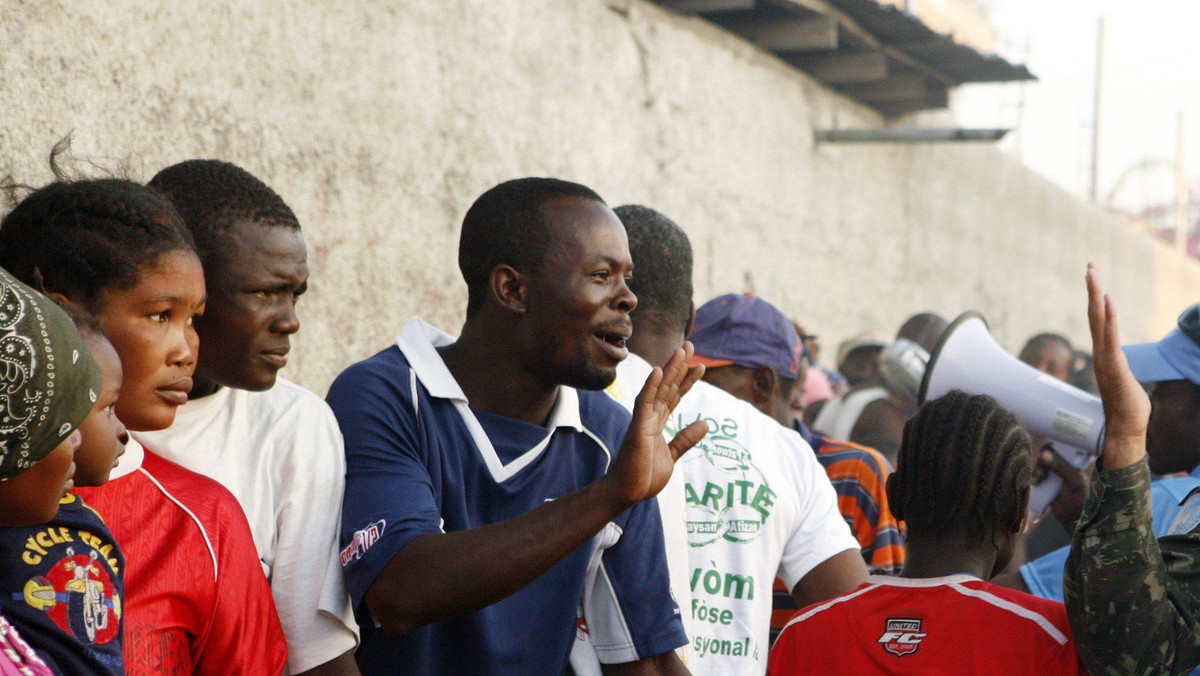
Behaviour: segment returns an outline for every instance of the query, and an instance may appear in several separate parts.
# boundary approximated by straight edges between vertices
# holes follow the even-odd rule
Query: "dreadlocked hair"
[[[988,395],[972,395],[956,390],[924,404],[905,426],[895,474],[889,485],[888,498],[895,516],[906,521],[910,532],[938,536],[963,536],[981,543],[988,533],[996,544],[996,533],[1019,531],[1025,513],[1032,470],[1029,435],[1016,417]]]
[[[0,265],[22,281],[48,293],[58,292],[94,313],[101,291],[111,288],[129,288],[136,284],[143,271],[157,264],[161,255],[175,251],[195,252],[192,237],[169,202],[157,192],[128,180],[111,178],[84,180],[60,180],[33,191],[0,221]]]
[[[244,223],[300,230],[300,224],[293,211],[275,191],[250,173],[232,163],[208,159],[195,159],[178,163],[162,170],[149,181],[148,186],[166,195],[192,233],[202,260],[208,263],[212,255],[226,245],[228,232]]]

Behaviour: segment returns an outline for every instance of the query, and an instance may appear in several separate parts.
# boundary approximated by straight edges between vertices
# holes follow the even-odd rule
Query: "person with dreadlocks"
[[[61,178],[27,195],[0,223],[0,265],[26,283],[37,282],[51,298],[78,306],[95,316],[119,357],[124,379],[114,411],[131,432],[168,428],[190,389],[199,345],[193,322],[203,311],[206,296],[202,268],[190,234],[169,202],[155,191],[123,179],[69,180]],[[231,493],[215,481],[169,462],[132,439],[106,485],[74,491],[103,517],[124,554],[126,595],[119,607],[124,631],[123,661],[126,674],[280,674],[286,662],[286,645],[244,513]],[[106,543],[97,543],[98,558],[89,565],[88,536],[76,546],[72,564],[100,569],[104,564]],[[90,637],[86,623],[80,628],[68,623],[76,637]],[[34,596],[31,600],[57,601],[56,596]]]
[[[1006,566],[1025,521],[1032,468],[1029,437],[1017,419],[990,397],[953,391],[922,406],[905,425],[897,468],[888,481],[888,494],[894,514],[908,522],[907,560],[899,578],[873,576],[855,591],[803,610],[787,624],[771,653],[768,673],[772,676],[806,673],[837,674],[1079,674],[1083,672],[1062,604],[990,584],[986,580]],[[1015,653],[1021,660],[1003,659]]]
[[[194,385],[171,428],[134,435],[168,459],[218,481],[235,494],[247,515],[288,643],[290,674],[359,674],[352,655],[358,636],[342,574],[337,543],[345,470],[343,439],[331,410],[319,396],[278,376],[290,350],[290,336],[301,328],[295,305],[309,284],[306,245],[295,213],[274,190],[239,166],[216,160],[187,160],[162,170],[147,184],[169,197],[192,234],[203,264],[208,295],[205,315],[195,323],[202,345]]]

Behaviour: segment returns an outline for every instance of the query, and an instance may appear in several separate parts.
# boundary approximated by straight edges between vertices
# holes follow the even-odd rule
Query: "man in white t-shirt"
[[[134,436],[165,458],[219,481],[235,495],[247,516],[288,644],[288,673],[358,675],[353,655],[359,637],[342,574],[337,545],[345,471],[343,440],[332,412],[319,396],[276,376],[287,361],[290,336],[300,328],[294,305],[307,286],[308,272],[305,242],[295,215],[274,190],[235,165],[213,160],[189,160],[160,171],[148,184],[167,195],[191,230],[204,265],[208,296],[206,312],[195,326],[203,344],[193,387],[170,429]]]
[[[839,513],[835,493],[822,467],[800,436],[748,404],[715,387],[699,382],[681,401],[667,426],[671,434],[697,420],[708,420],[711,432],[677,466],[683,471],[690,572],[687,585],[691,598],[683,613],[690,619],[691,640],[687,665],[693,674],[761,674],[766,670],[773,581],[779,575],[802,607],[850,591],[868,577],[857,543]],[[618,368],[615,393],[627,407],[653,365],[662,365],[689,334],[693,321],[690,243],[681,228],[652,209],[626,205],[615,210],[626,227],[635,268],[630,285],[639,298],[629,356]]]

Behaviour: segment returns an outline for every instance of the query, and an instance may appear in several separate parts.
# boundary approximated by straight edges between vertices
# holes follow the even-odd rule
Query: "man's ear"
[[[1024,529],[1029,514],[1028,505],[1031,494],[1032,486],[1027,486],[1021,489],[1021,496],[1018,503],[1018,509],[1009,528],[1012,533],[1021,533]]]
[[[491,272],[489,278],[489,286],[493,297],[503,309],[522,315],[527,309],[527,299],[526,277],[511,266],[502,264],[496,266]]]
[[[751,386],[753,399],[753,403],[757,404],[770,401],[774,395],[777,385],[778,375],[769,366],[760,366],[755,369],[751,375]]]
[[[695,329],[696,309],[694,302],[690,302],[689,317],[686,324],[684,334],[684,339],[687,340]]]

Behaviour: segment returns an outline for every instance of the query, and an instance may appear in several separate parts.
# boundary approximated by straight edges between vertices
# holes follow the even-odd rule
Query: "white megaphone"
[[[1006,352],[990,335],[986,322],[978,312],[967,312],[955,319],[944,332],[930,356],[919,393],[919,402],[923,403],[956,389],[972,394],[989,394],[1019,419],[1032,435],[1045,438],[1060,457],[1077,469],[1083,470],[1090,466],[1100,454],[1104,436],[1105,423],[1100,399],[1023,363]],[[1032,489],[1029,511],[1037,515],[1042,514],[1059,493],[1062,479],[1051,473]]]

